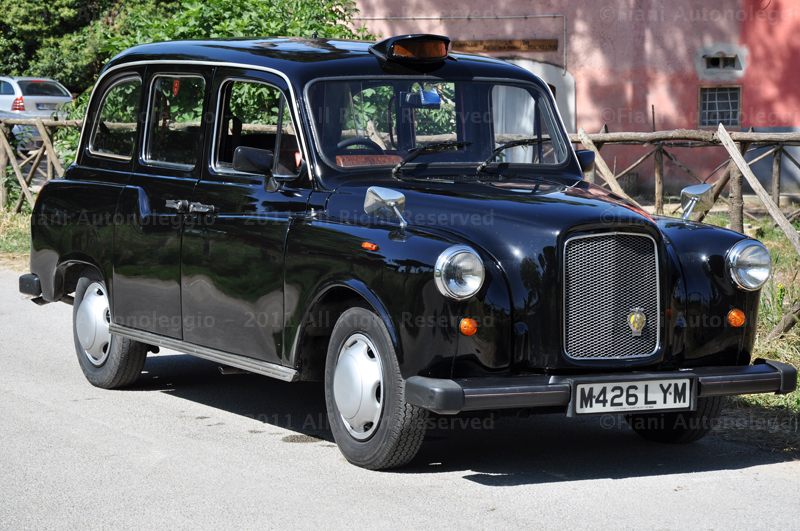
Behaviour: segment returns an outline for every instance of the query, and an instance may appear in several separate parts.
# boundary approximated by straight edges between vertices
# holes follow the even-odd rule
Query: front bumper
[[[695,377],[699,381],[697,397],[730,396],[744,394],[770,393],[783,394],[793,392],[797,387],[797,369],[787,364],[771,360],[756,359],[753,365],[745,366],[708,367],[666,372],[637,372],[612,375],[550,376],[546,375],[457,379],[437,379],[419,376],[412,377],[407,380],[405,394],[407,403],[441,414],[456,414],[463,411],[470,411],[521,408],[568,407],[572,397],[573,380],[578,379],[582,382],[593,381],[607,381],[612,376],[616,379],[636,381],[641,379]]]

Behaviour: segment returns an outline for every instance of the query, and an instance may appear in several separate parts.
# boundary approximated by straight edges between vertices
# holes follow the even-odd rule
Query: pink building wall
[[[467,4],[450,0],[431,1],[415,0],[356,0],[362,19],[371,32],[387,36],[408,33],[434,33],[448,35],[453,41],[483,39],[558,39],[558,52],[538,52],[486,53],[502,59],[524,59],[564,67],[563,18],[494,18],[529,15],[563,15],[566,19],[566,78],[574,81],[574,123],[588,132],[597,132],[605,122],[611,131],[653,131],[651,109],[655,109],[656,129],[699,128],[699,86],[742,86],[741,130],[752,126],[760,130],[799,130],[800,121],[800,0],[607,0],[584,2],[548,0],[539,2],[475,0]],[[703,178],[727,158],[722,147],[670,150],[677,158]],[[601,152],[608,163],[622,171],[646,151],[640,147],[605,146]],[[740,70],[722,73],[705,70],[704,54],[737,53]],[[664,166],[667,191],[675,192],[694,181],[667,161]],[[639,166],[640,190],[652,194],[653,163]],[[800,177],[786,162],[783,190],[798,192]],[[754,167],[766,183],[772,162],[766,160]]]

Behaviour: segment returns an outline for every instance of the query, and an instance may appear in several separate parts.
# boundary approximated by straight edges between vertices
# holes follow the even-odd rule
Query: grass
[[[29,253],[30,249],[30,214],[26,213],[16,214],[0,208],[0,253],[21,254]]]

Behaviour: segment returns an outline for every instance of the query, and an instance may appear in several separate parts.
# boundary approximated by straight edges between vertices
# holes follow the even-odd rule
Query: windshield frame
[[[551,131],[550,136],[559,138],[567,153],[563,161],[557,164],[511,163],[490,162],[489,168],[503,164],[506,169],[518,176],[525,173],[552,174],[574,173],[579,166],[562,117],[549,90],[543,82],[537,83],[529,80],[504,77],[481,77],[465,78],[460,76],[444,77],[414,73],[405,75],[364,76],[360,75],[319,77],[311,80],[303,88],[303,110],[313,146],[314,156],[325,170],[317,175],[324,173],[334,177],[357,174],[390,172],[396,164],[369,165],[341,167],[332,162],[324,155],[316,124],[310,96],[313,88],[317,83],[359,81],[373,82],[402,80],[429,84],[442,83],[488,83],[496,85],[517,86],[537,90],[547,102],[557,132]],[[436,174],[472,174],[482,161],[462,162],[433,161],[422,159],[406,165],[410,170],[421,164],[436,167]],[[579,171],[577,176],[568,176],[581,181],[582,175]]]

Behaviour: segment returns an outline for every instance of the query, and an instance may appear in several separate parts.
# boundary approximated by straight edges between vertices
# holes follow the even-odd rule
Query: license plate
[[[37,109],[40,110],[56,110],[57,106],[57,104],[40,103],[38,104],[37,105]]]
[[[693,404],[693,394],[695,390],[691,379],[663,379],[659,380],[628,381],[593,383],[577,383],[574,387],[575,391],[573,398],[575,414],[619,413],[642,411],[677,410],[691,409]]]

